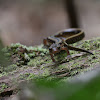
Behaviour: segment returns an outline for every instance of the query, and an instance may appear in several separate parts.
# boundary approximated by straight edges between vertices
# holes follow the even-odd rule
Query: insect
[[[88,53],[93,55],[94,54],[86,50],[79,48],[74,47],[69,45],[70,44],[72,44],[81,40],[85,37],[85,36],[84,32],[80,29],[74,28],[69,28],[71,29],[66,29],[60,32],[59,32],[52,36],[50,36],[43,40],[44,47],[45,46],[49,48],[49,50],[51,57],[52,61],[55,62],[54,55],[54,54],[58,53],[63,50],[67,52],[68,57],[71,57],[70,54],[69,50],[79,51]]]

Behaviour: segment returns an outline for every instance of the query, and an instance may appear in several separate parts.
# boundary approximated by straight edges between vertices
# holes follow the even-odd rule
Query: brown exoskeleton
[[[86,50],[70,46],[69,44],[70,44],[74,43],[83,39],[85,35],[83,31],[79,29],[73,28],[70,29],[66,29],[52,36],[50,36],[43,40],[44,46],[46,46],[50,49],[49,50],[51,57],[52,61],[55,62],[54,55],[54,54],[58,53],[63,50],[66,51],[68,56],[70,57],[69,49],[70,50],[72,50],[84,52],[91,54],[94,54]]]

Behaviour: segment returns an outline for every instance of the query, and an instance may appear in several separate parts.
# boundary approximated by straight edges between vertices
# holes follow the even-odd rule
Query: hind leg
[[[60,49],[66,51],[67,55],[67,57],[68,59],[72,57],[71,56],[68,48],[67,47],[63,47]]]

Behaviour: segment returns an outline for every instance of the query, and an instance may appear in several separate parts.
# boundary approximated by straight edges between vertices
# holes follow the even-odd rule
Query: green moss
[[[17,69],[19,67],[17,65],[13,64],[11,65],[10,65],[4,68],[5,73],[6,72],[10,72]]]
[[[88,54],[78,57],[67,60],[66,57],[67,57],[67,53],[64,51],[60,52],[59,54],[55,54],[55,56],[54,57],[57,62],[58,63],[53,63],[49,54],[49,53],[48,49],[44,49],[43,46],[43,45],[32,47],[33,46],[27,47],[18,43],[17,44],[13,44],[10,46],[3,49],[3,50],[7,56],[11,57],[11,59],[14,64],[11,65],[6,68],[2,68],[1,66],[1,72],[3,72],[8,73],[21,68],[22,67],[24,67],[23,65],[34,67],[37,67],[38,69],[43,71],[43,73],[41,73],[41,75],[38,74],[37,76],[50,76],[48,75],[52,72],[55,72],[64,68],[69,70],[70,71],[70,76],[73,76],[78,70],[78,73],[83,72],[89,69],[90,67],[90,69],[95,65],[99,63],[100,63],[100,38],[96,39],[88,40],[78,42],[71,45],[73,46],[84,49],[88,50],[92,50],[90,51],[93,52],[94,55],[90,55]],[[28,80],[34,78],[35,75],[33,74],[27,73],[27,75],[20,75],[20,79],[25,79],[26,76]],[[70,54],[73,55],[80,53],[81,52],[71,51],[70,49]],[[55,77],[53,76],[49,78],[51,79]],[[59,63],[63,61],[64,59],[64,63]],[[1,76],[5,75],[1,73]],[[24,70],[26,68],[22,69]],[[85,67],[82,67],[83,66]]]
[[[8,88],[8,87],[5,83],[1,83],[3,84],[0,84],[0,93],[4,91],[4,89]]]
[[[30,73],[28,77],[27,76],[26,80],[31,80],[35,78],[37,76],[35,74],[31,73]]]
[[[27,73],[23,74],[20,74],[18,78],[17,77],[17,81],[20,80],[31,80],[35,78],[37,76],[33,73]]]
[[[27,65],[27,64],[30,60],[31,59],[35,58],[37,56],[45,56],[45,54],[48,54],[48,50],[43,48],[43,45],[38,46],[34,47],[30,46],[31,47],[27,47],[19,43],[15,43],[17,44],[11,44],[11,46],[5,48],[1,51],[5,52],[5,55],[8,56],[12,58],[11,60],[16,62],[12,62],[18,65]]]
[[[44,63],[44,59],[43,61],[42,57],[36,57],[35,59],[31,59],[29,63],[28,61],[28,66],[29,66],[37,67],[43,64]]]
[[[20,80],[29,80],[27,81],[34,79],[43,78],[43,77],[47,79],[48,80],[56,80],[58,77],[60,81],[65,81],[69,79],[75,75],[81,73],[81,74],[85,72],[86,71],[93,69],[97,64],[100,64],[100,38],[96,39],[94,39],[82,41],[72,44],[72,46],[88,50],[89,50],[95,55],[85,54],[84,52],[84,55],[77,57],[72,58],[68,60],[67,58],[66,60],[67,54],[65,51],[60,52],[59,54],[55,54],[54,57],[57,62],[53,63],[49,54],[49,50],[43,48],[43,45],[32,47],[33,46],[28,47],[23,45],[19,43],[15,44],[11,44],[13,45],[7,47],[2,50],[5,54],[6,56],[10,57],[10,58],[12,62],[9,66],[5,67],[4,66],[0,66],[0,77],[5,76],[7,76],[9,79],[9,75],[10,73],[10,78],[12,74],[12,79],[11,80],[14,85],[17,85]],[[1,84],[0,87],[1,90],[0,91],[3,91],[6,87],[7,89],[7,84]],[[70,54],[72,55],[76,55],[81,53],[82,52],[71,51],[70,49]],[[61,73],[58,75],[57,75],[54,73],[61,72],[64,70],[65,70],[65,73]],[[33,67],[35,67],[32,73],[29,70]],[[16,76],[16,74],[19,74],[17,78],[13,78],[13,76]],[[37,74],[34,74],[34,70],[37,71]],[[68,76],[67,74],[68,72]]]
[[[8,74],[7,72],[2,72],[1,74],[0,72],[0,77],[5,76],[9,75]]]
[[[66,64],[62,64],[57,67],[61,68],[66,68]]]
[[[11,57],[13,56],[17,59],[15,63],[18,65],[23,65],[21,64],[25,65],[23,64],[27,65],[32,66],[36,65],[35,66],[43,64],[43,60],[45,61],[45,63],[48,63],[51,61],[49,60],[48,59],[50,59],[50,57],[47,57],[48,53],[49,55],[48,49],[44,49],[43,46],[43,45],[32,47],[33,46],[27,47],[19,43],[15,43],[17,44],[11,44],[11,46],[4,48],[3,51],[7,53],[4,53],[8,56],[12,56]],[[73,46],[82,48],[88,50],[93,50],[94,48],[94,50],[98,49],[99,51],[100,47],[100,39],[98,38],[99,39],[88,40],[79,42],[72,44]],[[55,56],[56,61],[58,61],[58,62],[64,59],[65,59],[66,55],[67,56],[66,52],[63,51],[61,52],[60,53],[55,55],[54,58]],[[71,54],[77,54],[77,52],[75,51],[70,51]],[[41,59],[36,56],[42,56],[43,59]],[[46,62],[45,57],[47,58],[47,60],[49,61]],[[95,50],[94,53],[95,55]],[[38,60],[40,61],[37,61]]]

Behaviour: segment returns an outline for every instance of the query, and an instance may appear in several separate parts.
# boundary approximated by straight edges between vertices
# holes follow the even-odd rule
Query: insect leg
[[[79,51],[88,53],[93,55],[94,54],[89,51],[79,48],[74,47],[67,45],[67,47],[71,50]]]

